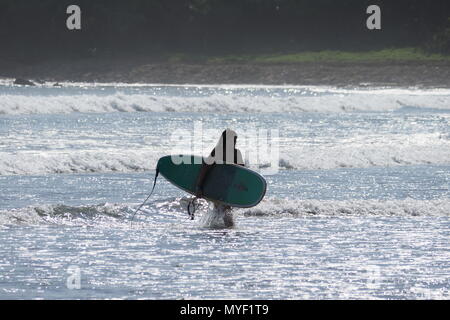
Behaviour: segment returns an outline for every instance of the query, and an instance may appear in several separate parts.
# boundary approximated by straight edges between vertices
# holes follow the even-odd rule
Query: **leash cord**
[[[155,178],[154,179],[154,183],[151,192],[146,199],[136,210],[133,214],[131,221],[131,225],[133,221],[133,220],[135,216],[146,203],[149,199],[152,194],[153,194],[156,184],[157,178],[159,174],[159,170],[160,169],[156,168]]]

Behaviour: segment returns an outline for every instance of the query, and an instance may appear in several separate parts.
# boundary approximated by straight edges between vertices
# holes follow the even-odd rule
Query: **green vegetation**
[[[399,48],[395,49],[386,49],[374,51],[359,52],[339,51],[334,51],[330,50],[313,52],[313,51],[285,54],[238,55],[212,56],[196,56],[185,54],[168,55],[167,62],[172,63],[196,63],[194,62],[213,64],[236,63],[285,64],[294,63],[317,62],[368,62],[391,61],[450,61],[450,55],[436,54],[430,54],[421,49],[415,48]]]

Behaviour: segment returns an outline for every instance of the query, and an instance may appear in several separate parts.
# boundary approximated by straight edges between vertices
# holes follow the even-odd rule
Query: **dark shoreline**
[[[144,61],[137,59],[116,60],[112,59],[86,59],[77,61],[54,61],[36,64],[22,64],[12,63],[5,60],[0,61],[0,77],[7,78],[23,78],[35,81],[47,81],[60,82],[64,81],[91,82],[152,83],[177,84],[240,84],[283,85],[319,85],[342,86],[381,86],[404,87],[431,87],[450,88],[450,61],[423,61],[347,62],[317,62],[268,64],[248,63],[244,64],[236,63],[211,64],[205,63],[159,63]]]

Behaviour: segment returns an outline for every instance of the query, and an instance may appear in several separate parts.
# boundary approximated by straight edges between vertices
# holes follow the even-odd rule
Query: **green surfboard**
[[[257,205],[263,198],[265,194],[267,185],[265,179],[259,174],[242,166],[231,164],[214,164],[208,172],[203,183],[203,198],[234,207],[249,208]],[[157,167],[161,175],[177,187],[191,194],[195,195],[197,177],[202,166],[202,157],[190,155],[179,155],[175,156],[166,156],[159,159]]]

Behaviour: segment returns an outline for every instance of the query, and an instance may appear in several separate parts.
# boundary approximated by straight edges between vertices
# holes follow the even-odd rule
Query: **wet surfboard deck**
[[[247,208],[255,206],[262,200],[265,194],[267,186],[265,179],[259,174],[242,166],[231,164],[214,164],[206,175],[203,186],[203,198],[212,201],[235,207]],[[175,156],[166,156],[159,159],[157,167],[161,175],[177,187],[191,194],[195,195],[196,185],[197,178],[202,166],[202,157],[191,155],[177,155]]]

